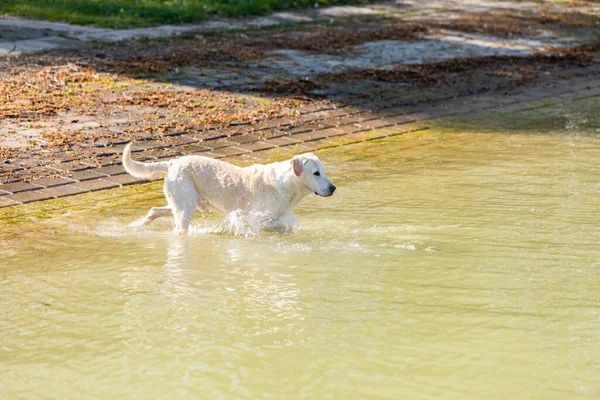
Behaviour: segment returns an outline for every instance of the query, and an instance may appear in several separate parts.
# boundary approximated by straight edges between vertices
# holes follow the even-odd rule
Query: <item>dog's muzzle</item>
[[[336,188],[337,187],[332,184],[330,184],[328,188],[329,189],[329,193],[327,194],[321,194],[315,191],[314,193],[317,195],[324,197],[327,197],[332,196],[336,189]]]

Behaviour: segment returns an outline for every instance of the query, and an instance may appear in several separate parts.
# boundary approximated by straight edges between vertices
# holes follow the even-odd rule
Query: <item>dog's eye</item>
[[[316,176],[320,176],[320,172],[318,171],[313,174]]]

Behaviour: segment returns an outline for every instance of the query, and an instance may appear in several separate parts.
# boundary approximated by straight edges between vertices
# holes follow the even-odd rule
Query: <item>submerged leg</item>
[[[177,212],[174,216],[174,227],[177,234],[183,235],[187,233],[189,226],[195,210],[195,207],[184,206],[177,210]]]
[[[165,181],[165,193],[174,218],[174,225],[175,231],[179,234],[186,234],[193,215],[195,210],[198,205],[198,197],[194,184],[189,180],[180,178],[172,181],[168,175]]]
[[[264,228],[268,230],[273,230],[286,233],[292,232],[295,225],[299,219],[296,214],[292,212],[288,212],[277,218],[279,219],[274,220]]]

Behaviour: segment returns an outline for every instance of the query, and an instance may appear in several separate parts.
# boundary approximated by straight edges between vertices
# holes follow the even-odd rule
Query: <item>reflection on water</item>
[[[340,189],[329,200],[312,196],[299,208],[300,224],[294,234],[266,233],[241,237],[224,233],[217,217],[198,219],[190,237],[172,236],[167,220],[141,230],[130,230],[126,225],[155,204],[132,204],[115,217],[112,209],[93,217],[77,214],[5,230],[0,249],[0,398],[26,397],[171,398],[482,398],[600,397],[600,276],[599,173],[600,139],[593,134],[447,134],[439,135],[413,134],[385,143],[348,147],[321,155]]]

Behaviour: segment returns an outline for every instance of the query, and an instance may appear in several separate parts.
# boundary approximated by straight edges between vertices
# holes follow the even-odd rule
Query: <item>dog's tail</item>
[[[123,152],[122,160],[124,168],[129,174],[137,178],[152,179],[158,179],[165,176],[169,166],[169,161],[163,162],[146,163],[133,160],[131,156],[131,149],[132,143],[129,143],[125,148]]]

